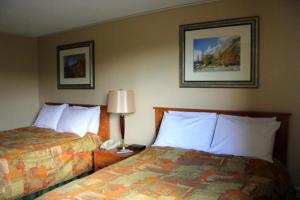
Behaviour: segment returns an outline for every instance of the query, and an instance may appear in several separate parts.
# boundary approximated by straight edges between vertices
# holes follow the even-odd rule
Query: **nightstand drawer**
[[[97,169],[105,167],[115,163],[122,160],[126,158],[127,157],[122,158],[116,157],[113,156],[109,157],[105,154],[97,154],[94,159],[94,165],[96,170],[97,167]]]
[[[108,166],[112,164],[116,163],[133,155],[134,155],[139,152],[135,152],[124,154],[118,154],[117,155],[116,150],[106,151],[108,150],[98,150],[94,151],[94,168],[96,172],[97,170]]]

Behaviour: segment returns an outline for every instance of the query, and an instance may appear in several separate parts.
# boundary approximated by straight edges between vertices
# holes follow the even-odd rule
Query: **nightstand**
[[[142,151],[134,151],[130,153],[122,154],[115,153],[117,152],[117,149],[112,150],[108,150],[98,149],[94,151],[94,170],[96,171],[100,169],[108,166],[115,163],[132,156]]]

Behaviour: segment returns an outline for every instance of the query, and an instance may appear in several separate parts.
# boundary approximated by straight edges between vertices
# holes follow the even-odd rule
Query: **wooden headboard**
[[[100,127],[98,133],[99,136],[102,141],[104,141],[108,139],[110,139],[110,115],[107,111],[107,106],[105,105],[97,105],[81,104],[77,104],[69,103],[70,106],[76,106],[89,107],[100,106],[101,111],[100,114]],[[47,102],[44,104],[51,105],[60,105],[63,103],[59,103]]]
[[[288,139],[289,127],[289,119],[291,115],[290,113],[263,112],[243,111],[238,111],[216,110],[197,109],[187,108],[178,108],[158,107],[154,107],[155,111],[155,118],[156,134],[159,134],[158,133],[163,116],[165,111],[174,111],[197,112],[213,112],[219,114],[223,114],[240,116],[259,117],[276,117],[277,121],[281,121],[281,125],[280,127],[276,133],[273,153],[273,157],[279,160],[285,164],[287,164]]]

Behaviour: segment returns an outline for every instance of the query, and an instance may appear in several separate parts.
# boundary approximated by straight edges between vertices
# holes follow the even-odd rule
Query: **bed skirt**
[[[89,172],[86,172],[78,176],[62,182],[55,185],[49,187],[43,190],[38,191],[26,196],[19,198],[16,199],[18,200],[33,200],[42,195],[52,190],[62,186],[68,183],[73,181],[87,176],[93,173],[95,171],[93,170]]]

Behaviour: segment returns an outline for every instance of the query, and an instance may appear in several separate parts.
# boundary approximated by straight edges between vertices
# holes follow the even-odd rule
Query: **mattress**
[[[148,200],[161,199],[215,200],[220,199],[224,200],[235,199],[243,200],[256,199],[281,199],[287,191],[288,187],[288,178],[287,173],[282,164],[276,161],[272,163],[262,160],[243,157],[233,156],[218,155],[201,152],[168,147],[151,147],[141,153],[96,172],[90,176],[77,180],[43,195],[38,200],[51,199],[51,200],[66,199],[74,199],[78,200],[83,199],[144,199]]]
[[[85,137],[81,138],[74,134],[70,133],[58,133],[50,129],[45,129],[34,127],[27,127],[1,132],[0,133],[0,199],[14,199],[46,188],[79,175],[92,169],[92,151],[100,146],[100,140],[98,136],[91,134],[87,134]]]

